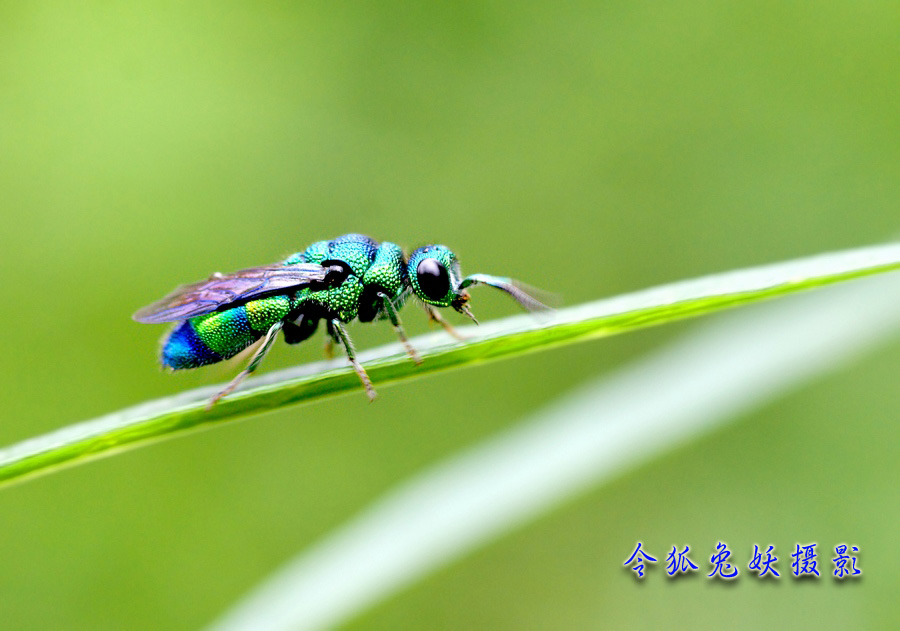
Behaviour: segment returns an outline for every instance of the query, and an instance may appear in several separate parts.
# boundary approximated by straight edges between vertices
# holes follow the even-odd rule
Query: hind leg
[[[272,325],[264,336],[262,344],[252,357],[247,367],[242,371],[229,383],[227,387],[213,397],[206,406],[207,410],[211,409],[215,403],[235,390],[236,387],[247,377],[255,371],[270,349],[276,338],[278,333],[283,328],[283,322],[279,321]]]

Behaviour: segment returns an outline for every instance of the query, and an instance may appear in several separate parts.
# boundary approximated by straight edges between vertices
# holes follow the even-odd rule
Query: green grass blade
[[[887,244],[834,253],[704,277],[588,303],[537,316],[518,316],[460,330],[468,337],[461,343],[440,332],[412,340],[425,362],[420,367],[407,360],[400,345],[388,345],[359,355],[376,386],[452,367],[501,358],[695,316],[835,282],[900,268],[900,244]],[[248,381],[245,387],[206,411],[205,404],[219,386],[197,389],[147,403],[55,431],[0,450],[0,485],[199,428],[280,407],[359,389],[360,385],[353,371],[336,361],[303,365]]]
[[[896,336],[900,326],[900,279],[886,276],[766,305],[698,326],[667,345],[608,374],[597,376],[501,431],[413,474],[282,566],[207,627],[205,631],[309,631],[338,628],[436,571],[570,501],[663,454],[741,419],[750,412],[826,374],[844,367]]]

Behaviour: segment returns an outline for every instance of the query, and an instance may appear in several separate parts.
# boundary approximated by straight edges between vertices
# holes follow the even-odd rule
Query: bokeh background
[[[0,248],[2,259],[0,445],[158,396],[229,378],[234,365],[171,376],[156,369],[157,340],[165,330],[132,322],[129,314],[182,282],[279,259],[319,239],[357,231],[412,247],[436,240],[452,246],[467,270],[516,276],[574,303],[695,275],[886,240],[896,234],[900,183],[900,11],[895,3],[669,2],[210,3],[38,2],[0,4]],[[737,425],[676,451],[454,563],[356,619],[347,629],[518,629],[797,626],[891,628],[900,617],[900,497],[897,465],[900,346],[892,343],[871,357],[749,415]],[[4,489],[0,495],[0,617],[3,629],[197,629],[266,575],[415,471],[493,434],[584,381],[654,349],[695,324],[685,323],[382,387],[374,406],[358,393],[202,432]],[[860,545],[864,579],[839,587],[832,580],[760,582],[746,574],[732,587],[698,577],[669,583],[660,568],[641,586],[620,567],[638,539],[661,557],[674,544],[690,544],[703,570],[717,540],[726,540],[744,566],[753,543],[775,542],[786,575],[790,545],[817,540],[823,557],[842,540]],[[321,337],[299,348],[278,344],[265,369],[320,358]],[[472,305],[481,320],[515,312],[512,301],[484,289]],[[389,326],[353,326],[361,348],[394,340]],[[412,333],[428,330],[421,313],[408,307],[404,319]]]

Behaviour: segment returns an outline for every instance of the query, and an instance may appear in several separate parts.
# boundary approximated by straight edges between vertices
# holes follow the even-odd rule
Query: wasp
[[[529,311],[546,307],[510,279],[481,274],[462,277],[457,256],[444,245],[427,245],[414,250],[407,258],[400,246],[389,242],[379,242],[361,234],[348,234],[329,241],[319,241],[279,263],[246,269],[230,274],[214,274],[207,280],[181,286],[162,299],[134,313],[133,320],[145,323],[177,322],[162,343],[161,365],[172,370],[193,369],[231,358],[262,339],[245,368],[209,402],[210,406],[231,392],[258,367],[281,331],[287,344],[296,344],[310,338],[324,320],[329,341],[341,346],[371,400],[377,396],[371,381],[359,361],[345,325],[353,321],[389,320],[411,359],[420,364],[421,359],[406,337],[398,313],[411,295],[420,300],[430,318],[455,334],[451,326],[439,315],[437,308],[451,307],[477,323],[468,305],[468,288],[481,283],[503,290]]]

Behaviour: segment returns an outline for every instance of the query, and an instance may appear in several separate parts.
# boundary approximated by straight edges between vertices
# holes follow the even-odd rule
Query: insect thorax
[[[336,265],[344,267],[346,276],[339,285],[326,289],[305,288],[297,293],[295,310],[299,313],[305,312],[322,317],[335,317],[346,323],[358,318],[362,321],[370,321],[382,315],[382,300],[379,293],[389,296],[398,308],[402,305],[407,284],[406,267],[402,250],[398,245],[388,242],[379,243],[364,235],[349,234],[330,241],[316,242],[303,251],[289,258],[285,264],[308,262],[325,266]]]

